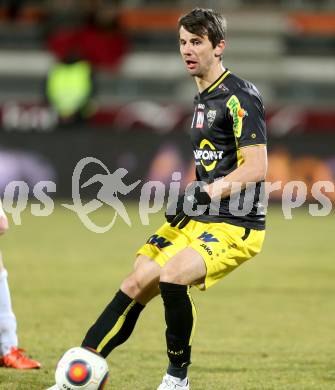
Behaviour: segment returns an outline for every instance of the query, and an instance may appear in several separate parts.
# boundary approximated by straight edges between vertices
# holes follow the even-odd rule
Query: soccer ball
[[[60,360],[57,365],[55,376],[56,384],[60,390],[102,390],[107,382],[109,372],[107,362],[103,357],[96,353],[87,349],[79,347],[75,347],[67,351]]]

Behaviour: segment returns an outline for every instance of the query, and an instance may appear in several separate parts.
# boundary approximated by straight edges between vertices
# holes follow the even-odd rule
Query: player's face
[[[217,48],[213,48],[212,44],[209,40],[207,35],[199,36],[188,31],[182,26],[179,32],[179,37],[180,51],[185,64],[188,71],[191,76],[201,78],[208,74],[213,66],[218,62],[218,57],[216,57]]]

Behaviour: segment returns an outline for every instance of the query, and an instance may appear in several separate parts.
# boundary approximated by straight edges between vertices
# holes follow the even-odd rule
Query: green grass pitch
[[[193,348],[193,364],[190,370],[192,390],[283,390],[326,390],[335,388],[335,293],[334,216],[314,218],[304,209],[294,211],[294,220],[284,220],[280,209],[273,207],[269,212],[267,236],[263,252],[205,293],[192,289],[198,312],[198,322]],[[0,240],[0,244],[8,270],[14,309],[17,316],[20,345],[43,363],[41,371],[20,372],[0,367],[0,390],[43,390],[53,383],[54,368],[59,357],[66,349],[79,344],[86,330],[114,294],[123,276],[131,271],[134,252],[163,220],[162,214],[151,217],[151,226],[141,226],[135,205],[130,207],[134,223],[131,229],[119,219],[111,232],[101,235],[92,233],[82,225],[75,214],[58,206],[50,217],[32,217],[28,212],[24,214],[22,226],[15,226]],[[155,390],[166,368],[163,311],[159,296],[145,310],[131,339],[109,356],[110,380],[107,389],[118,390]],[[110,222],[113,209],[103,209],[95,217],[102,222]]]

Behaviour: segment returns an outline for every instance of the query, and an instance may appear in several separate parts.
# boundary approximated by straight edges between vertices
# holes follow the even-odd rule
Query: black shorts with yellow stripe
[[[161,267],[175,255],[186,247],[190,247],[197,251],[202,257],[206,265],[207,271],[205,280],[203,284],[196,286],[202,290],[209,288],[225,276],[247,260],[252,258],[261,250],[265,235],[265,230],[258,230],[250,229],[222,222],[218,223],[206,223],[192,220],[182,229],[175,227],[171,227],[169,223],[164,223],[148,240],[137,252],[138,255],[145,255],[158,263]]]

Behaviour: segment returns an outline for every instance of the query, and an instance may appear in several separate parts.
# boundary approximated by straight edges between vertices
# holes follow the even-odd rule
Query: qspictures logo
[[[127,209],[126,197],[136,190],[140,194],[138,204],[138,214],[143,225],[149,225],[151,215],[159,212],[165,208],[166,203],[174,206],[176,210],[180,193],[184,192],[181,188],[181,182],[182,176],[180,172],[174,172],[168,185],[158,181],[148,181],[143,183],[141,180],[129,181],[128,172],[125,168],[118,168],[112,173],[102,161],[93,157],[87,157],[80,160],[73,171],[72,180],[72,203],[63,203],[62,207],[74,212],[85,227],[95,233],[105,233],[112,229],[118,219],[129,226],[133,224]],[[260,192],[262,196],[256,204],[258,215],[262,215],[266,211],[271,193],[280,190],[282,194],[282,200],[281,205],[284,219],[293,219],[292,210],[307,205],[310,216],[328,216],[332,212],[335,187],[334,183],[329,181],[316,181],[309,190],[304,181],[292,181],[284,184],[278,181],[261,183],[262,188]],[[11,215],[13,223],[18,226],[22,224],[21,213],[29,207],[31,214],[37,217],[48,217],[54,212],[55,205],[51,194],[57,195],[56,183],[49,181],[38,182],[31,191],[27,183],[23,181],[12,181],[6,185],[3,197],[3,208],[6,213]],[[240,182],[231,183],[230,189],[235,194],[229,198],[229,212],[234,216],[239,217],[248,215],[254,206],[254,200],[256,183],[248,183],[244,192],[243,201],[241,203],[242,186]],[[96,224],[92,218],[92,214],[104,205],[112,208],[114,213],[109,223],[102,226]],[[99,188],[93,198],[85,202],[82,191],[86,188],[97,183]],[[199,216],[205,208],[202,204],[191,210],[183,204],[184,212],[191,216]],[[208,153],[208,167],[216,163],[219,157],[212,148]],[[94,175],[87,180],[83,181],[88,166],[96,168],[97,172],[105,171]],[[195,190],[194,181],[185,188],[186,198],[194,197]],[[152,244],[162,248],[169,245],[158,237],[152,237]],[[220,198],[213,198],[209,208],[210,215],[216,215],[211,212],[216,211]],[[217,180],[212,186],[217,186],[216,193],[223,191],[222,185]],[[215,238],[204,235],[201,239],[206,243]],[[307,203],[307,194],[313,199]],[[202,154],[201,156],[206,162],[206,155]],[[0,206],[0,215],[3,210]]]

